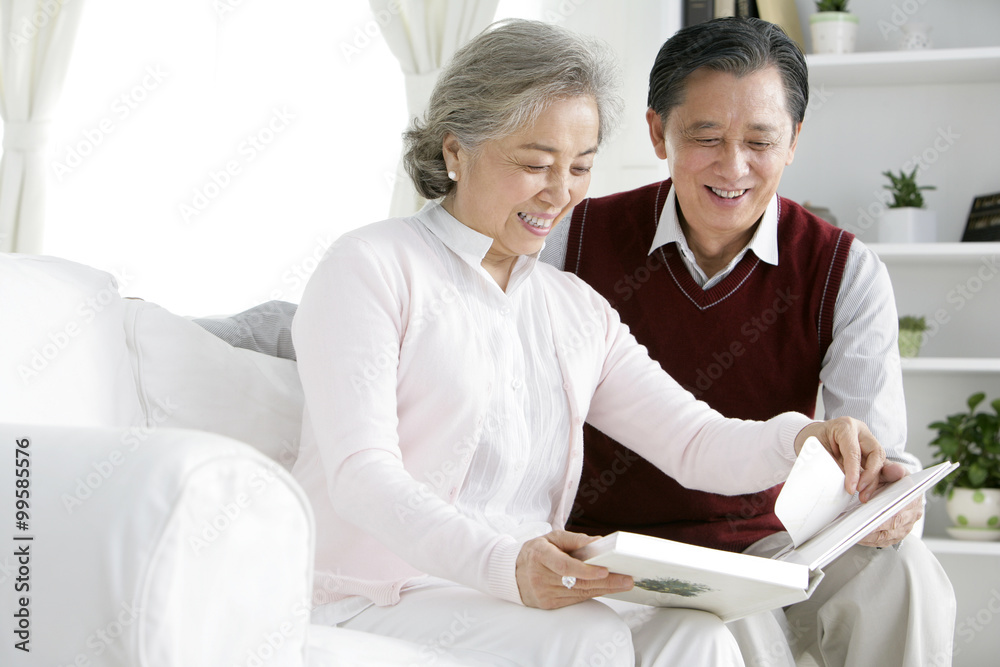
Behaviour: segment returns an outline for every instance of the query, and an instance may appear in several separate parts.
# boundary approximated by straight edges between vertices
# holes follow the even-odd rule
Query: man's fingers
[[[885,461],[884,452],[871,435],[862,433],[860,437],[861,445],[863,450],[868,447],[864,454],[863,466],[861,471],[858,485],[859,497],[862,502],[867,502],[880,486],[881,474]],[[866,438],[870,441],[865,443]]]
[[[887,461],[884,465],[881,471],[881,481],[887,483],[891,483],[899,480],[906,476],[908,473],[904,466],[896,462]]]
[[[853,420],[844,421],[838,420],[835,424],[830,436],[835,451],[839,456],[841,466],[845,474],[845,489],[852,494],[860,490],[860,485],[864,480],[862,473],[862,445],[858,428]]]

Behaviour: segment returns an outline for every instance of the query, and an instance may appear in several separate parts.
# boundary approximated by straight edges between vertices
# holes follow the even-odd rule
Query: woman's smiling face
[[[586,195],[598,142],[599,118],[596,102],[590,96],[577,96],[554,101],[541,112],[534,123],[504,138],[485,143],[475,157],[461,147],[451,134],[444,139],[444,154],[449,170],[455,172],[458,180],[453,191],[442,204],[457,220],[494,240],[486,261],[498,263],[538,252],[551,229]]]

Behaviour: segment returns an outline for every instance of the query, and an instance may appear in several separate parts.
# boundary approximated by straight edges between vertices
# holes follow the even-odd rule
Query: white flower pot
[[[886,209],[879,217],[877,224],[877,239],[879,243],[932,243],[937,241],[936,217],[934,212],[923,209],[910,207]]]
[[[899,43],[899,48],[903,50],[917,50],[928,49],[932,47],[932,42],[930,34],[932,28],[931,24],[908,22],[901,27],[901,35]]]
[[[957,526],[948,530],[949,534],[959,539],[988,540],[1000,538],[1000,489],[978,489],[954,488],[949,494],[946,503],[947,514]]]
[[[858,16],[847,12],[816,12],[809,17],[813,53],[818,54],[831,53],[835,54],[850,53],[855,50],[856,39],[858,28]]]

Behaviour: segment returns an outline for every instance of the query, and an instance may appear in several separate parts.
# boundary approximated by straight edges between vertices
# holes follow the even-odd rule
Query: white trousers
[[[412,664],[429,666],[447,659],[472,667],[625,667],[712,666],[743,665],[738,645],[729,630],[715,615],[699,611],[658,609],[624,602],[592,600],[556,610],[541,610],[513,604],[460,585],[429,586],[402,593],[401,601],[393,607],[370,607],[339,626],[407,640],[420,646],[421,660]]]
[[[733,622],[729,626],[740,645],[745,663],[751,667],[773,667],[789,665],[908,667],[945,667],[951,663],[956,610],[954,590],[941,565],[920,539],[912,536],[905,539],[897,549],[854,546],[824,569],[825,576],[809,600],[779,610],[759,614]],[[777,533],[751,546],[746,553],[769,555],[788,542],[787,533]]]

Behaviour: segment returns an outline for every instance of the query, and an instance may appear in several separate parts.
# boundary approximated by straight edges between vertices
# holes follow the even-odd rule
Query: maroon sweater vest
[[[813,416],[822,360],[830,343],[833,310],[853,236],[822,221],[795,203],[779,197],[778,232],[779,266],[764,263],[750,250],[723,282],[706,291],[692,279],[673,242],[648,255],[670,184],[670,180],[616,195],[584,201],[573,210],[565,267],[585,280],[613,304],[638,341],[683,386],[727,417],[762,420],[790,410]],[[724,496],[687,489],[589,424],[585,426],[585,463],[570,525],[571,529],[595,535],[624,530],[737,552],[783,527],[772,510],[780,486],[752,495]]]

